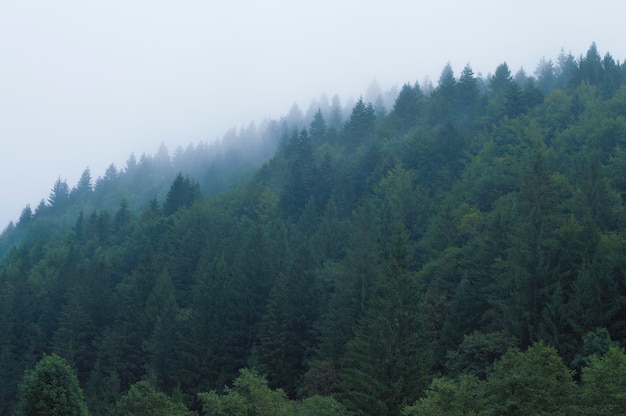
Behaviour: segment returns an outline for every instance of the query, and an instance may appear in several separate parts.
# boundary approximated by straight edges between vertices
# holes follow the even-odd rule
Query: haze
[[[624,1],[452,1],[426,2],[391,0],[383,1],[345,0],[289,1],[285,0],[209,2],[185,0],[175,1],[2,1],[0,7],[0,230],[17,217],[27,203],[35,207],[48,193],[59,176],[72,187],[87,166],[95,180],[111,162],[122,169],[129,154],[155,153],[162,142],[172,151],[176,146],[219,139],[228,129],[286,114],[295,101],[303,111],[315,97],[338,94],[343,102],[363,94],[374,79],[384,89],[429,78],[435,84],[444,65],[450,62],[457,76],[468,61],[476,73],[488,74],[505,60],[515,73],[521,66],[531,75],[542,57],[555,60],[562,48],[578,57],[595,41],[602,56],[608,51],[622,63],[626,55],[622,30],[626,7]]]

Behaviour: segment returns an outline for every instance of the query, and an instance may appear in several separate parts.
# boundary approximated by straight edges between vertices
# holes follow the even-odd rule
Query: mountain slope
[[[590,355],[608,350],[585,340],[599,331],[622,345],[626,339],[625,231],[624,222],[626,119],[626,69],[608,55],[602,60],[593,45],[585,57],[559,60],[573,65],[540,70],[537,78],[513,77],[504,63],[487,79],[476,79],[468,65],[458,79],[447,66],[436,88],[427,95],[417,86],[404,85],[389,115],[376,114],[372,105],[359,100],[341,129],[331,128],[320,111],[306,130],[284,130],[274,155],[247,180],[223,192],[176,202],[177,189],[193,190],[197,182],[172,173],[167,194],[140,207],[120,204],[124,197],[114,185],[109,196],[118,205],[80,214],[70,228],[51,232],[43,221],[28,230],[23,241],[2,260],[0,271],[2,340],[0,365],[7,381],[2,388],[3,413],[12,408],[20,375],[45,352],[55,352],[75,366],[92,414],[102,414],[140,379],[148,378],[165,393],[178,395],[193,411],[200,407],[196,393],[222,389],[238,376],[240,368],[250,367],[266,375],[270,388],[282,388],[291,399],[331,394],[350,410],[366,414],[396,414],[423,395],[433,376],[467,372],[484,379],[492,363],[513,346],[524,350],[540,341],[555,347],[564,363],[578,372]],[[511,353],[503,362],[523,359]]]

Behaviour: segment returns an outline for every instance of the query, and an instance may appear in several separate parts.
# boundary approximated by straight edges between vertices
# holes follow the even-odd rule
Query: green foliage
[[[88,416],[89,414],[84,400],[83,393],[79,386],[76,376],[67,363],[60,357],[55,354],[43,356],[33,370],[26,373],[20,388],[18,415],[29,416]]]
[[[466,375],[462,375],[457,379],[438,378],[432,381],[424,396],[413,405],[403,407],[401,414],[403,416],[474,416],[478,415],[481,409],[481,404],[479,400],[481,386],[479,380],[473,376]]]
[[[338,416],[349,415],[344,406],[331,397],[315,395],[306,398],[301,401],[290,401],[281,389],[273,390],[268,387],[267,379],[252,370],[241,369],[238,376],[234,381],[232,388],[226,388],[224,394],[219,394],[215,391],[204,393],[199,393],[198,396],[202,402],[203,415],[210,416],[278,416],[282,415],[289,416]]]
[[[180,172],[172,184],[166,196],[166,199],[163,206],[163,211],[164,215],[170,215],[179,210],[177,209],[190,207],[200,196],[200,187],[198,183],[192,180],[187,175],[184,179]]]
[[[615,415],[621,413],[626,407],[626,354],[623,349],[616,346],[611,346],[607,352],[602,355],[595,355],[591,357],[587,366],[582,369],[582,381],[579,405],[582,409],[581,414],[586,415]]]
[[[315,395],[306,398],[300,402],[294,403],[294,415],[299,416],[347,416],[349,413],[343,405],[333,398],[329,396],[323,396]]]
[[[508,336],[503,332],[489,333],[483,333],[476,331],[469,335],[466,335],[456,351],[449,351],[446,364],[448,371],[452,374],[468,373],[478,377],[483,380],[486,378],[487,372],[494,362],[498,359],[510,348],[516,346],[517,342],[515,338]]]
[[[403,409],[403,416],[424,415],[565,415],[577,414],[578,388],[572,379],[572,371],[565,366],[554,348],[538,342],[523,352],[516,349],[510,349],[496,362],[488,373],[486,380],[481,381],[473,375],[463,374],[455,379],[440,378],[433,380],[425,395],[414,404]],[[607,384],[614,386],[612,382]]]
[[[111,416],[192,416],[197,414],[190,411],[181,403],[177,402],[163,393],[159,391],[147,381],[141,381],[132,385],[127,394],[121,397],[116,403]]]
[[[232,388],[226,388],[224,394],[220,395],[213,391],[206,393],[199,393],[198,396],[202,402],[202,408],[205,416],[276,416],[293,414],[292,404],[282,390],[273,390],[268,387],[266,378],[249,369],[241,369],[239,375],[235,380]]]
[[[436,88],[404,84],[389,115],[362,100],[344,110],[336,96],[330,106],[320,105],[305,130],[297,110],[284,120],[227,132],[222,142],[177,148],[172,156],[163,145],[155,156],[129,157],[125,167],[111,166],[95,181],[87,168],[73,189],[59,177],[48,197],[32,210],[29,206],[0,236],[0,414],[15,414],[20,378],[44,351],[55,351],[75,369],[93,414],[109,415],[118,403],[129,406],[136,397],[161,403],[182,401],[198,408],[197,393],[205,390],[210,406],[245,410],[264,397],[275,405],[267,410],[292,414],[333,413],[398,414],[405,405],[408,414],[527,414],[531,405],[547,414],[594,412],[601,403],[571,403],[572,377],[555,352],[574,369],[588,395],[600,388],[615,399],[621,376],[611,373],[603,380],[593,372],[608,372],[602,354],[626,342],[626,227],[624,201],[626,194],[626,94],[624,65],[592,46],[580,59],[564,54],[540,65],[536,79],[520,71],[514,77],[504,63],[488,79],[474,73],[468,63],[457,78],[450,64],[444,68]],[[248,365],[265,374],[267,382],[246,373],[232,386],[238,370]],[[242,384],[259,393],[251,399]],[[165,400],[156,388],[177,398]],[[512,346],[529,350],[504,353]],[[609,361],[619,368],[617,352]],[[148,378],[155,387],[137,383]],[[342,112],[350,116],[342,126]]]
[[[380,415],[392,415],[398,412],[402,404],[413,400],[423,389],[426,379],[423,356],[425,352],[422,327],[419,318],[416,280],[410,269],[412,260],[408,242],[404,230],[400,229],[390,242],[389,253],[385,274],[376,283],[374,294],[356,330],[354,338],[348,343],[343,364],[342,391],[341,396],[347,403],[349,408],[361,414]]]
[[[565,366],[555,349],[542,343],[537,343],[528,348],[525,352],[510,350],[496,362],[485,383],[485,415],[569,415],[572,411],[576,386],[572,379],[572,371]]]

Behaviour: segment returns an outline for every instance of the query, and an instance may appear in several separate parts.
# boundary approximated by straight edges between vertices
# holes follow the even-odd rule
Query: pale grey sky
[[[468,61],[476,73],[488,74],[505,60],[514,72],[522,66],[531,75],[541,57],[555,60],[561,48],[579,57],[595,41],[601,54],[609,52],[622,63],[626,57],[623,29],[626,4],[623,0],[571,1],[530,0],[518,1],[487,0],[426,2],[402,0],[369,1],[365,0],[230,0],[226,1],[94,0],[0,0],[0,229],[17,218],[25,204],[35,205],[48,194],[58,176],[74,186],[84,168],[89,167],[95,180],[112,161],[121,169],[131,152],[154,154],[162,141],[170,148],[219,138],[230,128],[285,114],[295,101],[304,112],[312,98],[338,93],[343,101],[363,94],[374,78],[384,89],[429,78],[435,83],[448,60],[457,75]]]

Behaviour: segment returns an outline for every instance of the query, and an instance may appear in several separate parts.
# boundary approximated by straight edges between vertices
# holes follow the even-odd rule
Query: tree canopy
[[[102,177],[93,180],[87,168],[74,188],[58,177],[50,194],[34,210],[29,206],[0,236],[0,413],[5,415],[63,405],[65,414],[99,415],[144,414],[443,414],[614,414],[624,407],[624,348],[626,341],[626,207],[626,68],[594,45],[580,59],[563,53],[555,61],[541,62],[535,77],[500,64],[490,76],[475,74],[468,63],[458,75],[447,64],[436,88],[404,84],[387,114],[362,98],[344,109],[337,97],[332,104],[316,103],[306,115],[296,108],[284,119],[228,132],[222,142],[169,150],[162,145],[156,155],[130,156],[125,167],[110,166]]]

